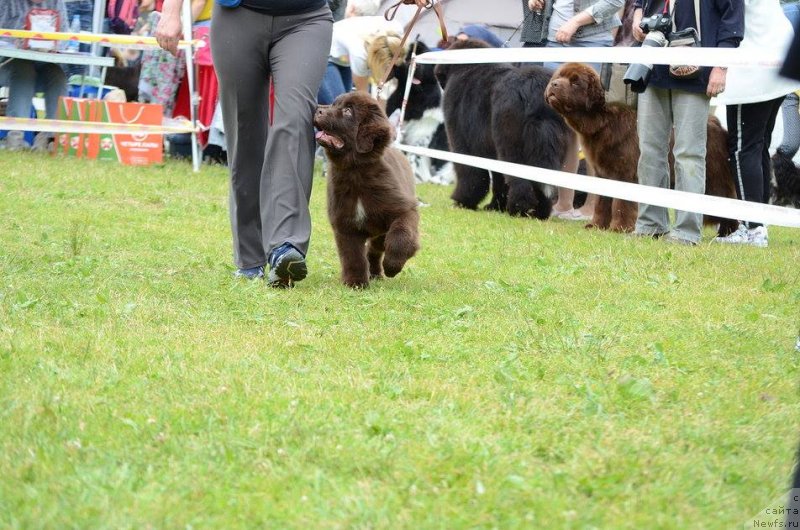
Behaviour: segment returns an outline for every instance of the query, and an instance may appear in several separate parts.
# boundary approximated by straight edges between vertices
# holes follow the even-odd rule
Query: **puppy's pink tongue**
[[[315,139],[317,140],[321,138],[325,133],[322,131],[317,131],[315,134]]]

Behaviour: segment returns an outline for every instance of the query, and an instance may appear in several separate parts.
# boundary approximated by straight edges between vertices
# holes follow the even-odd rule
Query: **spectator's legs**
[[[45,97],[45,111],[47,119],[55,119],[57,114],[57,107],[59,98],[66,95],[67,91],[67,81],[65,73],[59,65],[48,63],[35,63],[36,79],[36,89],[43,92]]]
[[[671,91],[672,109],[674,120],[675,140],[673,151],[675,162],[675,189],[698,194],[704,194],[706,182],[705,167],[707,135],[707,122],[709,110],[709,98],[704,94],[698,94],[679,91]],[[699,213],[675,210],[675,225],[672,232],[679,239],[695,242],[700,241],[703,215]]]
[[[651,87],[638,96],[637,124],[640,148],[640,156],[637,170],[640,184],[664,188],[670,188],[670,179],[668,159],[672,121],[671,100],[670,91]],[[662,235],[670,230],[667,208],[640,203],[635,232],[644,235]]]
[[[6,113],[8,117],[15,117],[26,118],[30,116],[32,101],[35,92],[36,84],[36,76],[35,63],[31,61],[18,59],[13,59],[4,68],[8,68],[9,94],[8,105]]]
[[[771,166],[769,152],[772,131],[782,98],[754,103],[727,106],[728,142],[729,160],[739,199],[752,202],[769,203],[769,187]],[[761,223],[747,223],[749,228],[759,227]]]

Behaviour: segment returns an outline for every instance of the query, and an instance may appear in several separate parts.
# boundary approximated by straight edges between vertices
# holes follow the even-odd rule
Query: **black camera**
[[[648,34],[654,31],[658,31],[668,36],[672,29],[672,20],[669,15],[661,14],[657,14],[643,19],[639,25],[644,33]]]
[[[646,35],[641,47],[666,47],[669,43],[669,36],[672,30],[672,18],[666,14],[656,14],[642,20],[639,26]],[[649,82],[652,72],[653,64],[630,64],[625,73],[623,80],[624,83],[630,85],[633,92],[640,93],[644,92]]]

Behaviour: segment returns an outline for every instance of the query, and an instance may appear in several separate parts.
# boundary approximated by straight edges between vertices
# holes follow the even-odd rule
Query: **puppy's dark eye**
[[[352,109],[349,107],[344,107],[342,111],[344,116],[349,117],[353,116],[352,115]]]

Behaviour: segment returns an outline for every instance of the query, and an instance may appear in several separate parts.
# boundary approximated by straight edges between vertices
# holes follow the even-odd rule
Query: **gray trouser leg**
[[[640,148],[640,156],[637,169],[639,184],[663,188],[670,188],[670,180],[668,159],[670,138],[672,126],[669,92],[654,87],[650,87],[638,96],[637,124]],[[667,208],[640,203],[635,231],[642,234],[664,234],[670,230]]]
[[[710,99],[704,94],[691,93],[679,91],[672,91],[672,105],[675,127],[675,141],[673,149],[675,160],[675,189],[698,194],[704,194],[706,185],[706,171],[707,123]],[[703,215],[699,213],[676,210],[673,232],[679,238],[696,242],[700,241]]]
[[[675,139],[673,150],[675,161],[675,189],[700,194],[705,193],[705,162],[709,98],[704,95],[674,90],[666,90],[650,87],[638,97],[638,130],[641,152],[638,167],[638,177],[641,184],[666,188],[670,187],[669,167],[668,160],[670,136],[674,126]],[[640,233],[665,233],[669,231],[668,209],[640,203],[636,229]],[[701,238],[702,214],[677,210],[673,233],[677,237],[695,242]]]
[[[211,41],[214,61],[220,84],[220,98],[228,145],[228,158],[231,177],[230,192],[230,211],[235,263],[240,269],[265,265],[270,250],[288,241],[304,253],[308,250],[311,226],[308,204],[312,185],[314,144],[312,119],[316,103],[316,96],[327,63],[332,27],[331,11],[326,7],[300,15],[274,17],[243,8],[227,9],[215,5],[212,17]],[[274,114],[270,126],[268,113],[270,76],[275,90]]]

